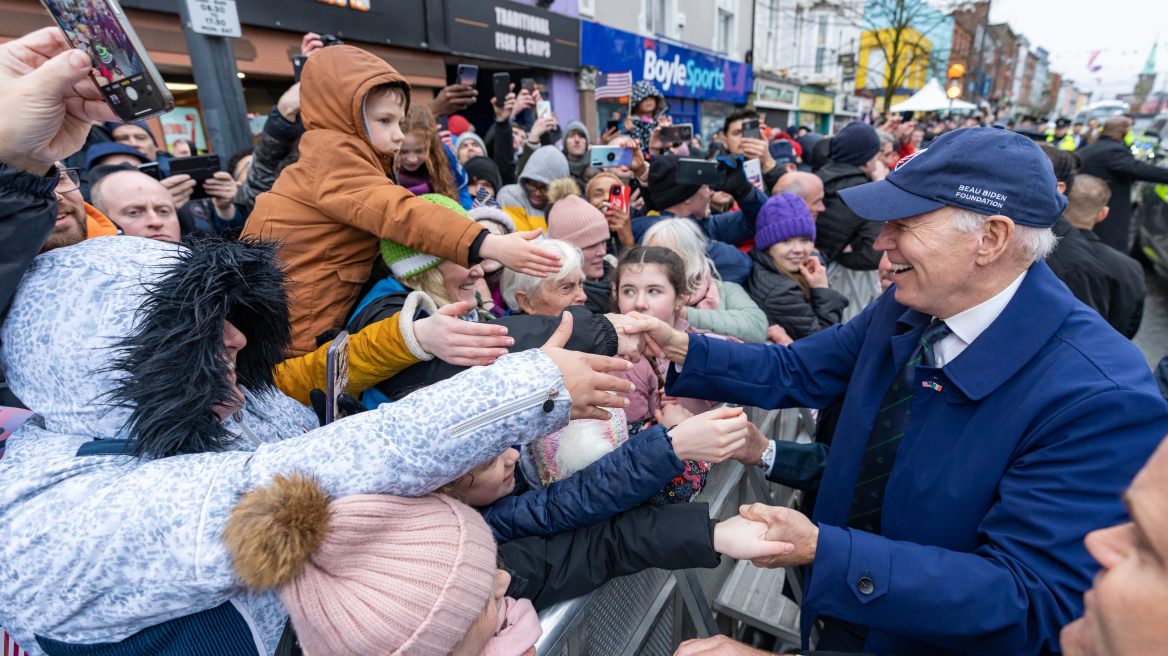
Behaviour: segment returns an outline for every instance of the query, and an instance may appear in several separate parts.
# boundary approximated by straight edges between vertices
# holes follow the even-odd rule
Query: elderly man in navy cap
[[[884,223],[876,244],[891,260],[893,287],[859,316],[786,347],[735,343],[681,333],[652,318],[637,318],[659,352],[672,361],[666,393],[770,407],[820,407],[843,401],[812,522],[796,511],[759,505],[743,508],[744,515],[770,524],[769,537],[789,543],[789,552],[760,566],[807,565],[802,616],[805,642],[817,617],[824,621],[817,649],[885,654],[1049,654],[1059,652],[1059,629],[1083,612],[1083,595],[1098,567],[1082,543],[1089,532],[1128,521],[1121,494],[1168,430],[1168,410],[1139,351],[1070,293],[1042,261],[1056,242],[1050,228],[1066,206],[1048,159],[1031,139],[1000,129],[971,127],[944,135],[897,166],[885,180],[842,191],[840,196],[861,218]],[[684,644],[677,654],[750,654],[750,649],[721,640]],[[760,459],[766,466],[768,445],[759,443]]]

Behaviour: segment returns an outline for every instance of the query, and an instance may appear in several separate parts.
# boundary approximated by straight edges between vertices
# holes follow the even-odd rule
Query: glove
[[[352,395],[346,393],[340,395],[337,400],[337,407],[334,414],[337,419],[367,411],[364,405]],[[311,404],[321,426],[325,426],[326,396],[322,389],[317,388],[310,391],[309,395]]]
[[[725,181],[714,190],[730,193],[738,202],[742,202],[753,195],[755,188],[747,178],[744,169],[744,158],[740,155],[727,155],[716,158],[720,165],[726,169]]]

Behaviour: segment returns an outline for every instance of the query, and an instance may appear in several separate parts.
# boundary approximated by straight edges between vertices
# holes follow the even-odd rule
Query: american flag
[[[27,652],[20,649],[7,633],[0,629],[0,633],[3,633],[3,650],[0,654],[3,656],[28,656]]]
[[[632,85],[632,75],[630,71],[615,73],[599,73],[596,79],[595,100],[624,98],[630,96]]]

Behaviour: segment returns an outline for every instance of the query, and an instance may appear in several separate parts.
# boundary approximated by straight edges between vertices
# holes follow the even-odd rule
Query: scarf
[[[429,174],[423,166],[417,170],[412,172],[402,168],[397,172],[397,180],[398,184],[416,195],[420,195],[428,193],[433,193],[433,187]]]
[[[691,296],[689,300],[689,306],[701,309],[716,310],[720,309],[720,296],[719,291],[716,285],[712,283],[710,279],[706,278],[701,283],[698,288]]]

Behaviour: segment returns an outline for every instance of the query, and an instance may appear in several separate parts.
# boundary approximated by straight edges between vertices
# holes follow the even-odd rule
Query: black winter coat
[[[593,313],[581,306],[571,306],[566,310],[573,314],[573,332],[564,348],[571,350],[615,357],[618,347],[618,336],[611,322],[602,315]],[[449,378],[467,369],[436,358],[410,366],[393,377],[376,385],[378,390],[392,400],[397,400],[416,390]],[[512,315],[495,319],[491,323],[506,326],[514,344],[507,349],[513,353],[540,347],[544,344],[560,324],[560,317],[536,315]],[[400,303],[389,302],[382,308],[375,307],[383,299],[376,299],[348,324],[347,330],[352,334],[377,321],[388,318],[401,309]],[[388,300],[399,295],[391,294],[383,298]]]
[[[583,287],[587,299],[584,307],[597,314],[605,314],[613,311],[612,304],[611,274],[613,267],[605,260],[604,265],[604,276],[598,281],[584,280]]]
[[[32,261],[37,255],[54,228],[57,210],[55,190],[59,174],[54,166],[43,176],[34,175],[11,167],[0,161],[0,317],[1,319],[23,275]]]
[[[755,264],[746,285],[746,290],[750,296],[767,315],[768,325],[780,325],[792,339],[801,339],[841,321],[842,312],[850,302],[843,294],[829,288],[812,288],[810,303],[806,300],[797,282],[780,272],[769,255],[755,248],[748,253]]]
[[[1102,242],[1125,254],[1129,250],[1131,227],[1131,182],[1142,180],[1168,184],[1168,169],[1136,161],[1129,147],[1120,141],[1102,135],[1093,143],[1075,152],[1082,158],[1083,164],[1081,173],[1096,176],[1107,182],[1111,192],[1111,197],[1108,204],[1110,210],[1107,218],[1096,226],[1094,231]]]
[[[1055,251],[1045,260],[1052,271],[1070,290],[1075,297],[1106,319],[1110,315],[1111,275],[1094,254],[1086,238],[1063,217],[1059,217],[1052,229],[1059,241]]]
[[[1102,242],[1093,230],[1078,230],[1086,239],[1093,253],[1110,275],[1110,302],[1106,318],[1111,325],[1128,339],[1132,339],[1138,330],[1142,319],[1147,291],[1143,267],[1133,258],[1116,250]]]
[[[709,504],[694,502],[661,506],[643,506],[617,515],[597,524],[548,537],[530,537],[499,544],[498,553],[512,580],[506,596],[530,599],[537,611],[595,590],[609,580],[653,568],[670,570],[717,567],[721,560],[713,545],[714,521],[709,518]]]
[[[823,180],[825,194],[824,201],[825,208],[816,219],[816,246],[829,263],[834,262],[853,270],[876,270],[883,254],[872,247],[883,226],[881,222],[865,220],[848,208],[839,196],[839,191],[868,183],[868,177],[857,167],[831,161],[814,172]],[[852,246],[852,252],[843,252],[848,245]]]

